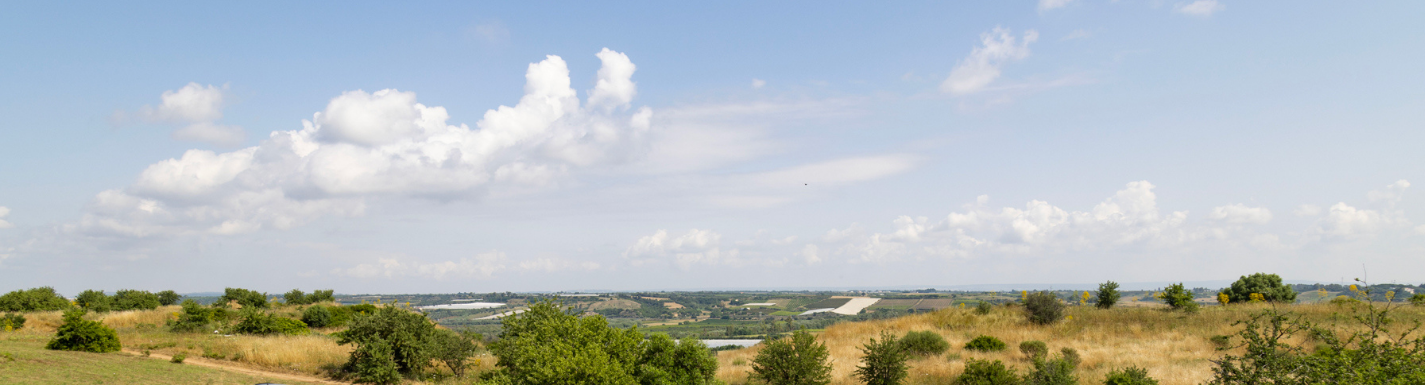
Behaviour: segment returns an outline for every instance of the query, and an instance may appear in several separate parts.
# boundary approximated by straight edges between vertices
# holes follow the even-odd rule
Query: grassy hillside
[[[44,346],[52,334],[33,331],[17,331],[0,334],[0,383],[9,384],[178,384],[251,384],[268,382],[292,384],[312,384],[294,380],[245,374],[187,364],[175,364],[162,360],[121,353],[89,353],[45,350]]]
[[[1201,384],[1210,378],[1211,361],[1223,355],[1210,340],[1213,336],[1234,334],[1240,329],[1232,324],[1271,306],[1255,304],[1205,308],[1194,314],[1142,307],[1101,310],[1090,307],[1071,307],[1067,314],[1071,317],[1051,326],[1037,326],[1027,323],[1020,308],[997,306],[989,315],[977,315],[972,310],[953,308],[891,319],[834,324],[818,335],[818,340],[826,343],[832,356],[834,385],[860,384],[850,376],[861,356],[858,348],[885,329],[900,335],[910,331],[928,330],[941,334],[953,347],[944,354],[913,360],[910,365],[911,376],[907,384],[946,384],[963,370],[964,361],[969,358],[1000,360],[1024,373],[1030,366],[1029,360],[1016,349],[1020,342],[1034,340],[1045,341],[1053,352],[1065,347],[1077,349],[1084,360],[1078,372],[1082,384],[1101,383],[1110,370],[1131,365],[1145,368],[1164,385]],[[1318,324],[1353,329],[1349,308],[1327,304],[1303,304],[1280,306]],[[751,362],[759,347],[720,352],[718,378],[733,385],[746,384]],[[978,335],[994,336],[1009,344],[1009,349],[1000,352],[984,353],[963,350],[964,344]],[[1396,327],[1408,327],[1418,320],[1425,320],[1425,308],[1405,306],[1393,314]]]

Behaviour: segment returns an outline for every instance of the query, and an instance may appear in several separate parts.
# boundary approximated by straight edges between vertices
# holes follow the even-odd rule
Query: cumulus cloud
[[[726,251],[720,249],[721,234],[708,230],[692,229],[683,235],[672,236],[665,230],[659,230],[653,234],[642,237],[625,251],[624,256],[636,265],[669,259],[680,268],[686,271],[696,264],[712,265],[721,264],[740,264],[739,252],[736,248]]]
[[[1174,8],[1175,12],[1187,15],[1201,17],[1207,17],[1226,8],[1216,0],[1198,0],[1190,3],[1178,3]]]
[[[1001,67],[1010,62],[1024,59],[1030,55],[1029,45],[1039,38],[1036,30],[1027,30],[1019,40],[1007,29],[998,27],[981,35],[981,45],[973,48],[972,52],[953,69],[950,75],[940,86],[941,91],[957,95],[971,94],[982,90],[1001,75]]]
[[[161,122],[182,126],[171,134],[174,139],[180,140],[204,142],[223,147],[232,147],[241,143],[245,138],[245,133],[242,127],[216,124],[222,118],[226,87],[206,86],[191,82],[178,90],[165,91],[160,97],[162,102],[157,106],[145,106],[140,109],[139,116],[145,120],[152,122]]]
[[[1038,4],[1038,10],[1042,12],[1042,11],[1046,11],[1064,7],[1072,3],[1077,0],[1040,0]]]
[[[7,207],[3,206],[0,206],[0,229],[4,229],[13,228],[14,226],[13,224],[3,219],[8,216],[11,210]]]
[[[1410,187],[1410,183],[1406,180],[1400,180],[1388,185],[1382,190],[1372,190],[1367,195],[1368,200],[1372,203],[1383,204],[1389,207],[1393,207],[1397,203],[1403,198],[1405,190]]]
[[[566,61],[555,55],[528,66],[524,96],[513,107],[503,106],[487,111],[474,127],[449,124],[446,108],[418,103],[415,93],[389,89],[370,92],[355,90],[336,96],[299,130],[274,132],[257,146],[224,153],[191,149],[182,156],[150,165],[130,187],[98,193],[83,218],[65,229],[95,235],[136,237],[188,233],[234,234],[267,228],[286,229],[323,216],[354,216],[363,214],[368,199],[380,197],[421,197],[447,200],[476,197],[495,187],[543,186],[577,168],[624,162],[642,153],[652,111],[647,108],[630,109],[637,86],[630,80],[635,68],[626,55],[606,49],[597,54],[603,65],[586,104],[582,105],[571,85]],[[179,116],[186,120],[218,118],[213,88],[190,84],[153,111],[154,116]]]
[[[1272,214],[1268,209],[1261,207],[1249,207],[1242,204],[1234,204],[1232,205],[1222,206],[1216,207],[1208,214],[1208,218],[1219,221],[1236,224],[1264,224],[1270,222],[1272,218]]]
[[[797,255],[799,257],[808,265],[815,265],[824,262],[820,255],[820,248],[816,245],[807,243]]]

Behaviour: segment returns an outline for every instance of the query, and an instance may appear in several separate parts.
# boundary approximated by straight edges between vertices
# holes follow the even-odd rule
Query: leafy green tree
[[[868,385],[900,385],[908,375],[908,367],[906,362],[909,357],[902,344],[897,341],[896,337],[887,331],[882,331],[881,340],[873,339],[861,348],[863,355],[860,366],[856,368],[854,375]]]
[[[399,373],[408,376],[418,375],[430,364],[434,354],[435,324],[422,314],[400,309],[393,306],[384,306],[369,314],[357,314],[350,322],[349,329],[335,334],[338,344],[357,344],[357,350],[365,349],[367,344],[388,344]],[[348,362],[348,370],[360,373],[362,362],[357,355],[353,355]]]
[[[464,377],[468,359],[478,351],[479,346],[476,342],[476,338],[467,333],[458,333],[450,330],[438,329],[434,341],[434,358],[443,363],[450,369],[455,377]]]
[[[1410,297],[1409,301],[1412,305],[1419,306],[1425,306],[1425,293],[1417,293]]]
[[[224,294],[219,300],[224,303],[235,302],[245,308],[268,308],[267,294],[251,290],[238,288],[225,288]]]
[[[369,339],[365,344],[359,346],[352,352],[348,366],[354,369],[354,376],[357,383],[382,384],[382,385],[399,383],[401,377],[391,344],[380,338]]]
[[[717,365],[716,358],[708,348],[700,340],[690,337],[676,343],[665,333],[653,333],[644,345],[635,372],[638,384],[650,385],[713,384]]]
[[[1101,309],[1108,309],[1113,307],[1117,303],[1121,296],[1119,289],[1119,284],[1113,281],[1108,281],[1099,285],[1097,293],[1097,301],[1095,306]]]
[[[333,317],[331,311],[325,306],[318,305],[309,307],[303,311],[302,322],[313,328],[320,328],[333,326]]]
[[[798,330],[791,337],[763,342],[765,346],[753,360],[751,377],[764,381],[770,385],[825,385],[831,383],[830,373],[831,367],[828,361],[829,353],[825,345],[816,341],[814,336],[804,330]]]
[[[178,304],[182,297],[173,290],[165,290],[158,293],[157,294],[161,306],[168,306]]]
[[[18,312],[64,310],[72,307],[70,301],[56,293],[52,287],[40,287],[29,289],[12,291],[0,297],[0,311],[14,311]]]
[[[1159,298],[1163,300],[1172,310],[1180,310],[1193,311],[1198,308],[1198,304],[1193,300],[1194,296],[1190,291],[1186,289],[1183,283],[1179,283],[1170,285],[1160,293]]]
[[[1284,284],[1280,276],[1274,274],[1256,273],[1249,276],[1242,276],[1223,292],[1228,295],[1230,303],[1250,302],[1252,293],[1261,294],[1267,302],[1283,302],[1290,303],[1295,301],[1297,294],[1291,286]]]
[[[1065,306],[1062,301],[1051,293],[1044,291],[1037,291],[1026,295],[1024,302],[1027,315],[1029,320],[1033,323],[1040,325],[1047,325],[1058,321],[1064,317],[1065,310]]]
[[[313,303],[330,302],[334,302],[334,290],[314,290],[311,294],[307,295],[305,299],[307,303],[311,304]]]
[[[119,351],[121,347],[116,331],[105,326],[101,322],[86,320],[82,318],[86,311],[79,309],[64,312],[63,324],[59,327],[55,336],[46,346],[47,349],[54,350],[82,351],[100,353]]]
[[[110,311],[113,307],[113,299],[107,295],[102,291],[90,290],[85,290],[75,297],[75,302],[79,307],[89,311],[101,313]]]
[[[965,364],[964,371],[951,383],[955,385],[1018,385],[1022,382],[1013,368],[1008,368],[1001,360],[987,361],[989,360],[968,359]]]
[[[503,318],[503,329],[498,340],[489,347],[498,359],[497,365],[515,385],[554,384],[632,384],[636,382],[633,374],[641,353],[640,347],[644,337],[634,328],[620,330],[610,327],[602,316],[580,317],[564,312],[555,299],[533,302],[527,312]]]
[[[182,309],[176,320],[169,321],[170,330],[174,332],[185,333],[205,331],[208,325],[214,321],[214,315],[215,309],[205,308],[194,301],[189,299],[183,301],[181,305]]]
[[[307,298],[307,295],[302,291],[298,289],[293,289],[284,295],[284,302],[289,305],[301,305],[310,303]]]
[[[156,309],[161,303],[159,296],[147,291],[135,290],[118,290],[113,297],[113,306],[114,310],[122,311],[127,310],[149,310]]]
[[[241,334],[264,335],[279,334],[298,335],[310,333],[307,325],[297,320],[269,314],[259,310],[244,310],[244,315],[240,322],[233,326],[233,331]]]

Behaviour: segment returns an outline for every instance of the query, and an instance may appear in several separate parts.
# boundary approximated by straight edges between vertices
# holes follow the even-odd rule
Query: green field
[[[7,384],[186,384],[252,384],[268,382],[290,384],[310,384],[283,379],[268,378],[185,364],[176,364],[162,360],[120,353],[90,353],[46,350],[44,346],[52,335],[27,332],[0,332],[0,383]]]

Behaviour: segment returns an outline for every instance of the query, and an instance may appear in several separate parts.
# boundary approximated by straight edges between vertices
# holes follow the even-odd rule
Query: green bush
[[[262,293],[256,291],[238,288],[225,288],[224,295],[220,298],[220,302],[226,303],[231,302],[235,302],[244,308],[268,308],[268,302],[266,293]]]
[[[113,310],[119,311],[132,310],[149,310],[156,309],[161,303],[159,296],[147,291],[133,290],[118,290],[113,297]]]
[[[873,339],[861,348],[863,355],[860,366],[855,369],[854,376],[868,385],[899,385],[908,375],[908,368],[906,362],[909,356],[902,343],[898,342],[894,335],[887,331],[882,331],[881,340]],[[930,333],[938,338],[938,334]]]
[[[476,353],[479,347],[476,342],[478,338],[474,333],[458,333],[450,330],[439,329],[434,340],[434,358],[443,363],[450,369],[455,377],[464,377],[468,359]]]
[[[645,343],[634,370],[634,376],[639,384],[651,385],[660,384],[711,384],[716,382],[713,378],[717,368],[716,358],[703,342],[692,337],[688,337],[675,344],[673,339],[664,333],[653,333]]]
[[[1118,290],[1119,284],[1113,281],[1108,281],[1099,285],[1097,296],[1097,301],[1095,306],[1101,309],[1108,309],[1113,307],[1122,296]]]
[[[63,317],[64,322],[58,329],[54,338],[46,345],[46,349],[55,350],[81,351],[101,353],[119,351],[121,347],[116,331],[98,322],[83,319],[84,310],[72,310],[65,313]]]
[[[1034,324],[1043,325],[1051,324],[1058,321],[1064,317],[1065,310],[1065,306],[1062,301],[1051,293],[1043,291],[1039,291],[1028,294],[1025,299],[1025,310],[1029,320]]]
[[[798,330],[791,337],[764,342],[765,346],[753,360],[751,378],[760,379],[770,385],[825,385],[831,382],[831,367],[828,361],[829,353],[824,344],[815,341],[815,336],[803,330]]]
[[[1022,383],[1026,385],[1076,385],[1078,380],[1074,372],[1077,366],[1076,357],[1060,357],[1052,359],[1048,359],[1044,357],[1040,357],[1033,360],[1033,364],[1034,370],[1025,376]]]
[[[321,328],[333,326],[331,311],[325,306],[318,305],[309,307],[303,311],[302,322],[313,328]]]
[[[175,332],[186,333],[206,331],[208,325],[214,321],[214,313],[216,309],[205,308],[194,301],[190,299],[183,301],[181,305],[182,309],[177,318],[168,322],[171,331]]]
[[[1390,314],[1393,306],[1380,307],[1367,303],[1353,308],[1356,313],[1352,317],[1359,325],[1338,333],[1322,329],[1297,317],[1271,308],[1237,324],[1245,326],[1238,334],[1244,345],[1242,356],[1229,354],[1214,362],[1213,378],[1208,384],[1223,385],[1276,383],[1307,384],[1425,384],[1425,337],[1418,334],[1418,324],[1398,333],[1387,332],[1387,324],[1394,322]],[[1303,332],[1311,333],[1305,344],[1299,345],[1291,343],[1296,335]]]
[[[170,362],[177,364],[182,364],[186,358],[186,354],[181,352],[180,352],[171,356]]]
[[[1045,357],[1048,353],[1048,348],[1045,342],[1035,340],[1033,341],[1027,341],[1019,343],[1019,350],[1028,357],[1032,359],[1039,357]]]
[[[1108,374],[1104,383],[1106,385],[1158,385],[1158,381],[1149,376],[1146,369],[1130,366],[1130,367],[1113,370]]]
[[[88,311],[95,312],[107,312],[112,310],[113,300],[102,291],[90,290],[85,290],[75,297],[75,304]]]
[[[182,297],[173,290],[165,290],[158,293],[157,294],[161,306],[168,306],[178,304]]]
[[[1230,346],[1231,340],[1231,336],[1223,335],[1215,335],[1209,338],[1209,340],[1215,347],[1218,350],[1222,350],[1226,349]]]
[[[334,294],[334,290],[314,290],[311,294],[307,295],[305,299],[307,303],[335,302]]]
[[[404,375],[413,376],[419,375],[431,362],[434,357],[434,345],[436,333],[435,325],[422,314],[408,311],[391,306],[378,308],[374,313],[356,315],[351,321],[347,330],[334,334],[339,344],[355,344],[358,350],[367,349],[367,345],[388,344],[398,372]],[[348,361],[346,368],[350,372],[361,373],[367,363],[354,353]]]
[[[995,337],[986,335],[981,335],[966,343],[964,349],[984,352],[1001,351],[1005,349],[1007,345],[1001,340]]]
[[[1074,349],[1069,347],[1065,347],[1060,349],[1061,358],[1072,364],[1072,366],[1076,367],[1080,365],[1082,361],[1082,359],[1078,352]]]
[[[16,313],[10,313],[0,318],[0,330],[9,331],[22,329],[27,319],[22,314]]]
[[[240,322],[233,326],[232,331],[236,333],[259,335],[284,334],[297,335],[309,333],[307,325],[297,320],[278,316],[255,310],[244,311],[244,316]]]
[[[352,352],[347,366],[353,370],[356,383],[383,384],[394,384],[400,381],[400,374],[396,360],[394,351],[388,342],[380,338],[373,338],[360,345]]]
[[[980,301],[975,308],[975,312],[980,315],[985,315],[989,314],[992,309],[992,305],[986,301]]]
[[[1290,303],[1295,301],[1297,294],[1291,286],[1284,284],[1280,276],[1274,274],[1256,273],[1249,276],[1242,276],[1223,292],[1229,296],[1229,303],[1243,303],[1250,302],[1252,293],[1260,293],[1267,302],[1283,302]]]
[[[299,305],[308,304],[311,302],[307,302],[307,298],[306,294],[302,291],[298,289],[293,289],[284,295],[284,303],[290,305]]]
[[[1169,285],[1159,296],[1172,310],[1182,310],[1190,312],[1197,310],[1199,305],[1193,300],[1194,296],[1182,283]]]
[[[912,331],[907,333],[899,342],[901,346],[908,354],[912,354],[924,356],[940,354],[949,349],[950,345],[941,335],[932,331],[927,330],[925,331]]]
[[[1425,293],[1413,294],[1409,301],[1412,305],[1419,306],[1425,306]]]
[[[953,385],[1020,385],[1021,381],[1014,369],[1006,367],[1003,362],[998,360],[993,361],[970,359],[965,364],[964,371],[954,379]]]
[[[48,311],[69,309],[72,305],[68,300],[58,294],[50,287],[41,287],[24,290],[16,290],[0,296],[0,311],[15,312]]]

